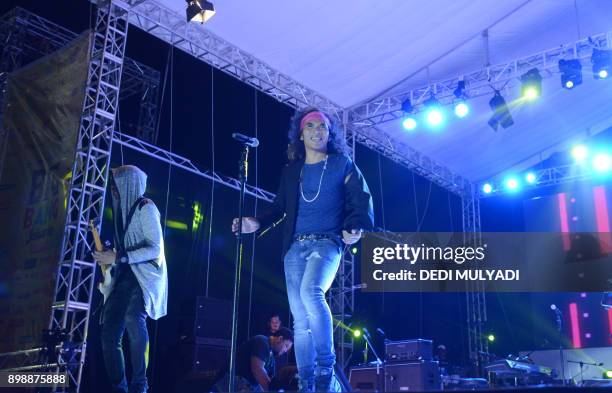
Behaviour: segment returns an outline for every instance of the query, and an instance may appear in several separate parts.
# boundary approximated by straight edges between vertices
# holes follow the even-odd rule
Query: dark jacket
[[[257,217],[262,231],[266,231],[271,226],[276,224],[285,216],[283,223],[283,240],[282,257],[286,254],[291,245],[297,217],[299,202],[299,179],[301,170],[304,164],[303,160],[292,161],[283,168],[278,191],[271,207]],[[348,156],[343,156],[347,161],[349,167],[344,184],[344,210],[343,229],[349,231],[353,229],[371,230],[373,226],[373,203],[368,187],[360,171]]]

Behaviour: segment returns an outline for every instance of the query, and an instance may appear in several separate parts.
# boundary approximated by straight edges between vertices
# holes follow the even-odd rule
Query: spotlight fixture
[[[460,118],[465,117],[469,112],[469,107],[466,101],[467,95],[465,91],[466,89],[466,84],[464,80],[459,80],[457,84],[457,88],[452,92],[456,98],[454,109],[455,115]]]
[[[521,76],[521,81],[522,85],[521,90],[521,96],[529,100],[533,100],[541,96],[542,84],[542,78],[537,68],[531,69]]]
[[[584,163],[588,156],[588,148],[584,145],[577,145],[572,148],[571,153],[572,156],[576,162],[577,163]]]
[[[530,184],[534,184],[535,183],[537,179],[536,174],[532,172],[528,172],[525,176],[525,180]]]
[[[593,158],[592,163],[593,167],[597,172],[604,173],[608,172],[612,166],[612,159],[609,155],[604,153],[599,153],[601,154],[598,154]]]
[[[465,98],[465,94],[466,84],[464,80],[459,80],[457,86],[453,93],[454,94],[456,98]]]
[[[454,108],[454,112],[457,117],[462,118],[466,116],[469,112],[469,107],[465,101],[461,100],[456,103]]]
[[[204,0],[187,0],[187,7],[186,12],[187,22],[197,22],[204,23],[214,16],[216,12],[213,5],[210,1]]]
[[[490,334],[487,336],[487,340],[490,342],[494,342],[496,338],[494,334]]]
[[[562,87],[568,89],[572,89],[578,85],[582,84],[582,66],[579,60],[575,59],[567,60],[561,59],[558,63],[559,70],[561,73],[561,81]]]
[[[509,177],[505,182],[506,187],[510,190],[517,190],[519,186],[519,182],[517,178],[513,177]]]
[[[611,70],[612,58],[612,50],[593,49],[591,60],[592,64],[593,75],[595,79],[603,79],[607,78]]]
[[[485,183],[482,188],[482,189],[485,194],[490,194],[493,190],[493,186],[489,183]]]
[[[442,108],[439,101],[432,95],[431,97],[423,102],[424,106],[427,108],[426,115],[427,120],[430,125],[435,127],[440,125],[443,122],[444,118],[442,111]]]
[[[415,129],[417,127],[417,123],[415,119],[413,117],[409,116],[403,120],[402,124],[404,128],[405,129],[410,131]]]
[[[406,114],[411,113],[413,110],[414,109],[410,99],[408,98],[402,102],[401,107],[402,111]]]
[[[410,115],[413,112],[414,108],[410,100],[411,99],[407,99],[402,102],[401,108],[405,116],[403,121],[402,122],[404,129],[409,130],[413,130],[417,127],[417,123],[414,117]]]
[[[489,105],[493,111],[493,115],[487,123],[492,127],[494,131],[497,131],[499,124],[505,129],[515,124],[508,108],[505,100],[501,95],[499,91],[495,91],[494,95],[489,102]]]

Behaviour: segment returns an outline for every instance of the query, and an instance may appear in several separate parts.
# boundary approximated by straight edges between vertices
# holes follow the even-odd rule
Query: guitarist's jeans
[[[128,387],[126,379],[124,358],[121,344],[124,330],[127,330],[132,368],[132,376],[129,388],[129,393],[142,393],[147,391],[147,384],[146,375],[148,344],[149,340],[146,325],[146,313],[144,307],[143,295],[139,284],[129,266],[121,266],[114,288],[104,306],[103,325],[101,334],[103,355],[107,372],[113,388],[112,392],[128,392]]]

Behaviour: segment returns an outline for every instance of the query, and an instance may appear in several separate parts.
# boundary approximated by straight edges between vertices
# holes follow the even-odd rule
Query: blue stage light
[[[415,119],[412,117],[407,117],[403,120],[402,124],[405,130],[413,130],[417,127],[417,123]]]
[[[485,183],[482,188],[482,189],[485,194],[490,194],[493,190],[493,188],[491,184],[489,183]]]
[[[432,126],[439,126],[442,122],[444,119],[443,115],[440,109],[438,108],[432,108],[426,113],[428,123]]]
[[[530,172],[526,174],[525,178],[528,184],[534,184],[536,181],[536,174],[532,172]]]
[[[464,102],[462,101],[456,104],[454,109],[455,115],[461,118],[465,117],[469,112],[469,106]]]
[[[425,116],[427,121],[430,126],[435,127],[439,126],[443,123],[444,119],[443,109],[439,101],[433,95],[423,102],[426,109]]]
[[[571,152],[572,156],[577,163],[581,163],[585,161],[588,156],[588,148],[584,145],[577,145],[572,148]]]
[[[593,159],[592,164],[594,169],[598,172],[605,173],[603,172],[608,172],[612,166],[612,160],[611,158],[608,154],[602,153],[596,155]]]
[[[519,187],[519,182],[517,178],[515,177],[509,177],[505,182],[506,187],[510,190],[513,191],[517,190]]]

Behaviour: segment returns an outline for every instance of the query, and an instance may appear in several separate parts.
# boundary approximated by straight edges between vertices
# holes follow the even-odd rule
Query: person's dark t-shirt
[[[245,378],[253,385],[257,385],[258,383],[251,370],[251,357],[254,356],[260,359],[264,362],[264,368],[271,378],[274,374],[274,357],[271,350],[268,337],[262,335],[258,335],[253,337],[241,345],[239,346],[236,357],[236,374]]]

